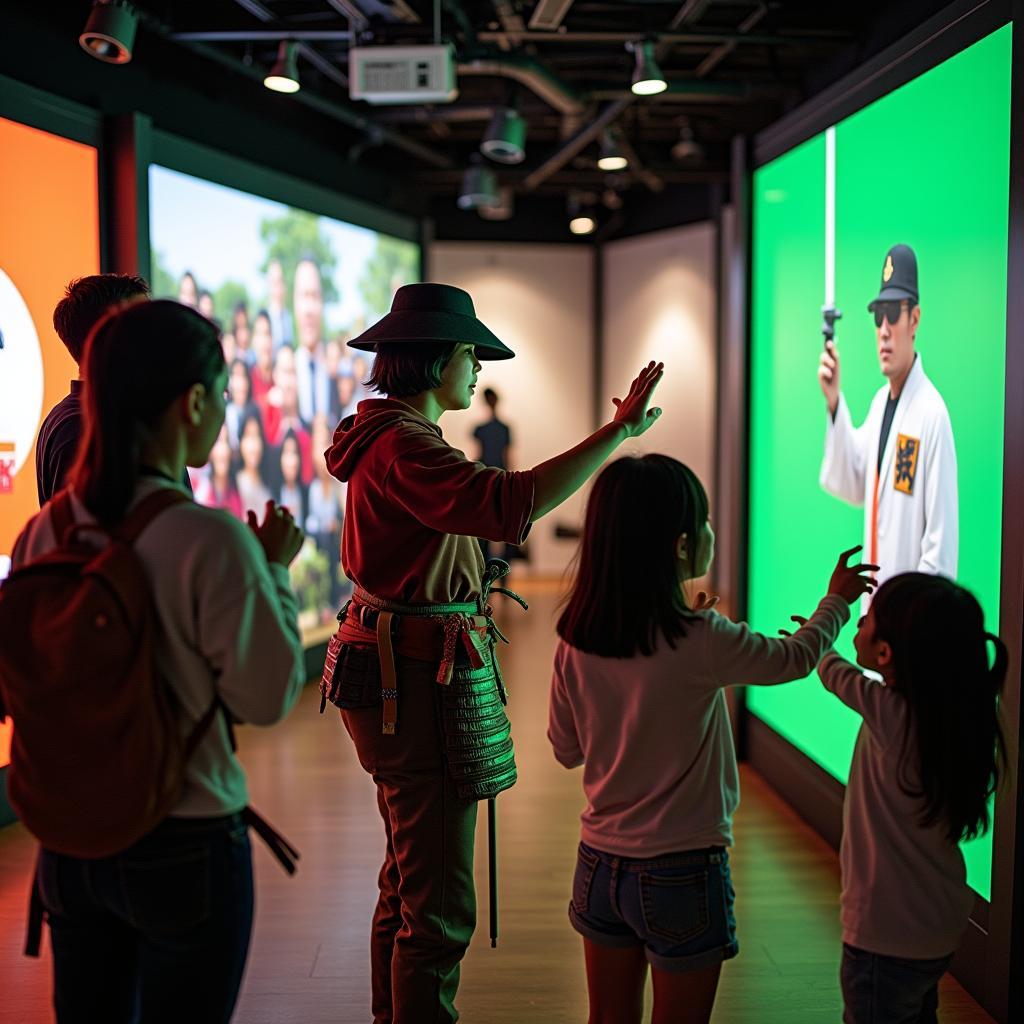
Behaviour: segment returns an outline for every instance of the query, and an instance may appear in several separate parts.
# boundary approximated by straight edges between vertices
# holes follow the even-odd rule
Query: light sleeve
[[[903,699],[885,685],[867,676],[855,665],[843,658],[834,651],[828,651],[818,667],[818,675],[826,689],[835,695],[844,704],[863,718],[865,725],[879,743],[886,744],[894,738],[894,732],[902,728],[905,719],[894,705],[895,701]]]
[[[705,656],[707,663],[707,675],[717,686],[738,685],[771,685],[802,679],[811,673],[824,653],[831,647],[850,614],[849,606],[844,598],[828,594],[821,601],[811,618],[789,637],[769,637],[751,630],[747,624],[734,622],[714,612],[708,614]]]
[[[958,472],[955,445],[950,419],[943,404],[935,426],[926,439],[927,448],[923,451],[924,519],[924,528],[918,572],[938,574],[956,579],[958,560]]]
[[[222,520],[224,527],[195,564],[195,623],[200,651],[215,673],[217,692],[232,713],[243,722],[266,726],[283,719],[294,705],[306,680],[304,652],[297,620],[297,601],[290,587],[287,568],[268,561],[252,529],[224,514]]]
[[[819,476],[820,486],[828,493],[856,507],[863,506],[868,458],[867,420],[860,428],[854,428],[845,398],[841,392],[835,417],[827,416],[827,420],[824,455]]]
[[[548,738],[551,743],[556,760],[566,768],[575,768],[583,763],[584,757],[578,737],[572,705],[568,694],[564,672],[565,654],[564,644],[560,646],[555,659],[550,696]]]

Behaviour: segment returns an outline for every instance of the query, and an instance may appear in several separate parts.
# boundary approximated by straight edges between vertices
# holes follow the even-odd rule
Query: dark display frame
[[[1021,733],[1021,676],[1024,647],[1024,527],[1018,515],[1024,504],[1024,410],[1018,398],[1024,391],[1024,292],[1015,286],[1024,276],[1024,0],[963,0],[948,7],[871,60],[751,140],[738,140],[733,149],[733,187],[737,213],[734,239],[731,330],[724,336],[720,389],[720,421],[740,427],[720,434],[719,469],[732,484],[730,510],[739,551],[737,577],[730,581],[739,615],[745,618],[748,535],[750,356],[750,267],[752,232],[752,174],[760,167],[958,53],[1005,24],[1013,22],[1013,56],[1006,355],[1000,632],[1010,651],[1010,667],[1002,704],[1010,751],[1007,782],[997,797],[993,843],[992,902],[979,898],[966,935],[951,971],[998,1022],[1022,1019],[1024,996],[1012,982],[1020,974],[1024,940],[1021,917],[1024,906],[1024,845],[1018,824],[1024,820],[1018,776]],[[839,846],[844,786],[752,713],[743,711],[740,746],[752,766],[832,845]]]
[[[102,143],[102,122],[99,114],[90,108],[52,95],[44,91],[0,74],[0,117],[76,142],[95,147],[97,151],[98,181],[97,202],[99,210],[100,245],[100,265],[105,268],[109,235],[104,197],[106,188]],[[0,827],[15,822],[16,816],[7,799],[7,779],[8,765],[0,766]]]

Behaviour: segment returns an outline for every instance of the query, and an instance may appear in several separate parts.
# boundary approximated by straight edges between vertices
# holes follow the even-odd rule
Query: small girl
[[[279,452],[279,482],[277,502],[280,506],[288,509],[299,523],[305,523],[307,510],[307,499],[306,488],[301,478],[302,460],[299,441],[294,431],[289,429],[282,439]]]
[[[273,499],[266,482],[267,447],[261,419],[257,411],[251,409],[242,418],[239,429],[239,467],[236,474],[235,482],[243,511],[257,510]]]
[[[613,461],[599,476],[589,499],[576,579],[557,626],[561,640],[555,655],[548,734],[557,759],[568,768],[584,765],[583,784],[587,800],[569,911],[571,925],[583,936],[592,1024],[633,1024],[640,1021],[647,964],[652,968],[655,1024],[708,1021],[723,961],[738,954],[727,848],[732,842],[731,820],[739,801],[738,775],[724,686],[783,683],[808,675],[850,617],[849,605],[873,587],[866,565],[846,566],[857,548],[843,553],[814,615],[790,639],[767,638],[710,610],[717,600],[701,593],[691,606],[681,584],[708,573],[715,546],[705,490],[693,472],[673,458],[656,454]]]
[[[831,651],[818,668],[824,686],[864,718],[856,743],[844,804],[844,826],[841,846],[843,950],[841,972],[845,1024],[936,1021],[939,983],[965,930],[974,902],[958,842],[984,834],[990,825],[988,800],[998,785],[1005,753],[996,704],[1007,670],[1007,650],[998,637],[984,631],[983,612],[972,594],[944,577],[909,572],[886,581],[877,592],[854,640],[858,663],[882,675],[883,686]],[[992,668],[988,667],[987,642],[996,650]]]
[[[222,425],[216,441],[211,449],[208,465],[199,477],[194,486],[194,494],[196,502],[204,507],[224,509],[232,514],[235,518],[244,519],[241,503],[232,470],[232,453],[228,438],[226,425]]]

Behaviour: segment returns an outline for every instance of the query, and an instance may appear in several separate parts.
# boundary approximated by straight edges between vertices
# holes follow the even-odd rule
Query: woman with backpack
[[[49,921],[54,965],[54,998],[58,1022],[228,1022],[241,984],[252,924],[253,886],[245,773],[233,751],[231,721],[271,725],[288,713],[304,685],[304,659],[287,569],[303,538],[289,513],[268,501],[262,525],[250,509],[247,523],[192,502],[180,486],[185,465],[204,465],[224,422],[226,369],[216,327],[196,312],[173,301],[122,306],[97,325],[86,346],[86,430],[67,490],[54,497],[29,524],[15,546],[12,574],[0,594],[0,631],[25,638],[0,652],[0,704],[15,720],[9,793],[16,810],[41,843],[34,892]],[[56,613],[40,619],[47,600]]]

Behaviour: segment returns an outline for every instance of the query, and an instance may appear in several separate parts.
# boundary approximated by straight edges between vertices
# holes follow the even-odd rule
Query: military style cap
[[[919,303],[917,260],[914,252],[909,245],[897,244],[888,251],[883,265],[879,295],[868,306],[868,312],[872,311],[876,302],[907,299],[913,305]]]
[[[434,342],[467,343],[476,346],[476,357],[481,360],[513,358],[514,353],[476,317],[472,299],[467,292],[454,286],[436,283],[419,283],[401,286],[394,295],[391,311],[376,324],[348,343],[348,347],[373,352],[380,343],[415,343]]]

